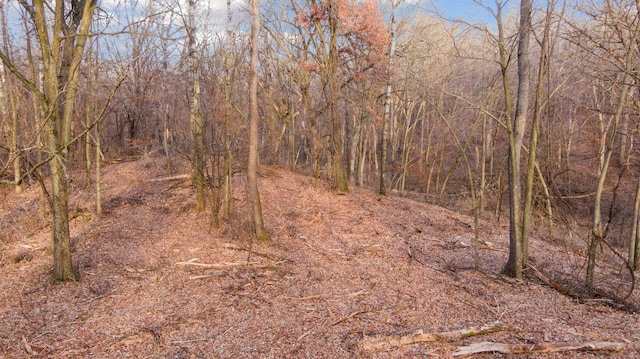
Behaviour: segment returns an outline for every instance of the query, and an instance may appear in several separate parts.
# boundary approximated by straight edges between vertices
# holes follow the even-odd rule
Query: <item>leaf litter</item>
[[[342,358],[451,357],[459,347],[484,342],[539,345],[547,343],[624,342],[621,352],[579,352],[520,354],[526,358],[609,357],[640,357],[639,315],[612,305],[606,299],[578,300],[535,278],[519,282],[499,274],[508,256],[508,228],[487,218],[480,223],[480,271],[473,268],[473,218],[443,208],[398,197],[383,197],[366,188],[353,188],[348,195],[337,195],[325,182],[276,167],[262,167],[259,181],[265,221],[272,240],[267,243],[251,243],[249,210],[242,176],[234,177],[234,219],[216,229],[209,213],[195,214],[193,191],[188,182],[150,181],[165,175],[160,159],[146,159],[108,165],[103,172],[104,215],[98,219],[92,210],[94,197],[90,186],[72,186],[71,207],[75,209],[71,225],[74,260],[82,279],[74,283],[51,283],[50,229],[45,220],[33,221],[37,213],[37,186],[33,186],[20,195],[6,194],[0,209],[3,238],[0,242],[0,266],[4,275],[0,285],[0,357],[13,357],[280,358]],[[585,259],[575,251],[543,239],[532,238],[530,252],[537,269],[555,281],[581,277]],[[372,338],[408,338],[417,333],[455,333],[497,322],[501,328],[481,335],[388,345],[366,346]],[[629,284],[624,272],[613,265],[600,267],[598,281],[622,292]],[[501,353],[476,354],[479,358],[505,357]],[[639,304],[637,290],[626,302]]]

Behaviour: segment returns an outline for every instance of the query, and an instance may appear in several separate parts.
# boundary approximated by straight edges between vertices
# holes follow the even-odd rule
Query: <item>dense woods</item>
[[[600,256],[611,258],[631,273],[640,268],[640,172],[638,70],[640,21],[638,3],[624,0],[468,1],[475,17],[452,18],[446,10],[427,4],[398,0],[295,0],[251,2],[189,0],[135,1],[0,1],[2,40],[0,55],[0,181],[18,192],[28,185],[41,187],[41,214],[53,220],[54,277],[59,280],[75,280],[68,242],[68,171],[86,171],[84,186],[97,192],[95,212],[101,214],[100,163],[134,157],[163,157],[167,177],[176,176],[174,164],[179,158],[189,160],[197,211],[207,211],[218,226],[235,221],[231,177],[247,174],[254,210],[253,232],[261,239],[268,239],[269,223],[262,222],[257,180],[260,164],[277,165],[331,182],[336,192],[347,195],[351,186],[376,187],[381,195],[402,196],[435,204],[473,215],[475,220],[508,221],[511,231],[510,255],[503,272],[521,279],[526,271],[529,234],[535,234],[556,243],[579,247],[587,258],[583,286],[592,293],[602,279],[594,275]]]

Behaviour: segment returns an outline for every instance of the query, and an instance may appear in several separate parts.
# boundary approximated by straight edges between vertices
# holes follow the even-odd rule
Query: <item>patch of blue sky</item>
[[[452,21],[460,21],[478,24],[490,24],[495,23],[495,17],[494,15],[497,11],[496,1],[492,0],[431,0],[420,2],[426,11],[437,15]],[[516,10],[519,3],[517,0],[503,0],[501,2],[503,7],[502,12],[506,14]]]

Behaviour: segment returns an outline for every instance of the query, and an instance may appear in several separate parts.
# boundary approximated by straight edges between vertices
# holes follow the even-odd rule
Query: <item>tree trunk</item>
[[[292,94],[290,94],[289,99],[289,131],[288,135],[289,155],[289,168],[291,171],[295,171],[297,158],[296,153],[296,125],[295,106],[295,102],[293,98]]]
[[[393,57],[395,53],[396,44],[395,27],[395,10],[396,4],[395,0],[392,3],[392,12],[391,12],[389,32],[391,41],[388,55],[387,64],[386,84],[384,102],[384,112],[382,125],[380,167],[380,182],[379,193],[382,195],[386,195],[386,172],[387,168],[386,164],[387,160],[387,153],[389,130],[388,126],[391,118],[391,106],[392,84],[392,76],[391,69],[393,65]]]
[[[549,59],[546,52],[549,51],[549,40],[553,9],[555,5],[555,0],[550,0],[547,4],[547,10],[541,46],[541,52],[539,61],[534,110],[534,116],[532,121],[529,148],[527,168],[525,176],[525,197],[522,218],[521,236],[522,246],[522,259],[523,267],[526,268],[528,256],[528,241],[533,209],[533,185],[536,174],[536,155],[538,140],[539,124],[543,107],[543,99],[544,79],[549,67]],[[545,180],[540,176],[541,182]]]
[[[260,23],[258,0],[251,0],[252,13],[250,67],[250,83],[249,87],[250,107],[250,125],[249,154],[247,170],[248,193],[252,207],[252,212],[255,229],[255,238],[259,241],[264,241],[269,239],[264,226],[260,198],[257,181],[258,147],[258,124],[259,118],[257,93],[258,83],[258,54]]]
[[[629,252],[628,263],[629,267],[635,270],[639,270],[638,262],[640,262],[635,254],[638,250],[638,230],[639,222],[638,217],[640,213],[640,178],[638,181],[634,204],[632,226],[631,230]]]
[[[102,204],[101,181],[101,169],[102,153],[101,149],[100,128],[100,123],[96,123],[95,128],[95,179],[96,201],[96,212],[97,216],[102,216]]]
[[[85,188],[89,187],[91,180],[92,163],[91,154],[91,133],[89,130],[91,126],[92,118],[92,103],[90,99],[88,94],[85,98],[85,116],[84,129],[86,132],[83,137],[84,137],[83,145],[84,149],[85,180]],[[91,76],[89,74],[88,78],[88,82],[89,92],[92,92]]]
[[[331,151],[333,159],[333,168],[335,185],[339,193],[345,193],[349,191],[343,156],[343,122],[338,113],[338,93],[339,89],[338,78],[338,64],[337,29],[338,21],[336,5],[333,1],[329,11],[329,24],[330,30],[329,51],[328,68],[327,68],[329,95],[329,108],[331,123]]]
[[[19,122],[18,99],[18,95],[13,83],[9,77],[4,63],[0,63],[0,110],[4,119],[11,119],[8,132],[10,140],[10,153],[9,160],[12,164],[14,173],[14,184],[15,193],[22,193],[21,176],[21,158],[19,150]],[[0,20],[2,31],[3,43],[2,48],[5,53],[9,54],[9,42],[10,44],[5,15],[5,8],[4,0],[0,1]]]
[[[190,110],[190,116],[192,139],[191,161],[192,167],[192,180],[196,190],[196,202],[195,211],[200,212],[205,211],[205,184],[206,186],[204,163],[204,129],[201,109],[200,68],[200,63],[196,40],[195,15],[197,0],[189,0],[188,5],[188,23],[186,25],[188,40],[188,50],[189,80],[191,93]]]
[[[231,0],[227,0],[227,28],[226,33],[227,39],[226,43],[225,64],[225,84],[224,93],[225,97],[224,118],[223,142],[224,150],[223,162],[222,201],[222,212],[225,219],[231,221],[233,212],[232,163],[233,159],[232,155],[231,146],[230,126],[232,107],[231,91],[233,35],[231,30],[232,22],[232,15]]]
[[[518,51],[518,88],[516,110],[512,125],[511,119],[507,117],[509,141],[509,154],[508,165],[510,209],[510,243],[509,258],[503,272],[521,280],[523,276],[523,270],[526,266],[525,250],[522,236],[523,216],[523,209],[521,201],[522,192],[521,185],[521,152],[526,125],[529,100],[530,70],[529,48],[531,28],[531,11],[532,5],[531,0],[521,0],[520,7],[520,17]]]
[[[56,1],[52,16],[47,11],[43,0],[36,0],[29,6],[26,2],[21,3],[26,9],[35,28],[43,61],[44,91],[40,89],[17,69],[4,51],[0,51],[0,57],[5,64],[41,102],[47,121],[46,127],[47,145],[51,159],[53,230],[52,229],[54,259],[53,274],[54,279],[59,281],[74,280],[78,278],[72,264],[69,232],[67,178],[66,168],[71,127],[72,126],[80,67],[95,7],[95,1],[71,2],[71,11],[67,13],[64,1]],[[47,23],[51,18],[54,26]]]

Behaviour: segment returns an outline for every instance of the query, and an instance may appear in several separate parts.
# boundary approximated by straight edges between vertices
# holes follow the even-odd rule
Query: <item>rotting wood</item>
[[[389,336],[384,335],[370,336],[366,336],[361,343],[363,349],[368,350],[380,349],[413,344],[423,342],[433,342],[443,340],[457,340],[474,336],[492,333],[502,330],[500,321],[496,321],[480,327],[470,327],[458,330],[445,332],[433,333],[428,333],[421,329],[411,334],[403,336],[397,336],[393,335]]]
[[[482,342],[473,344],[468,346],[458,347],[457,351],[452,354],[455,357],[464,356],[481,353],[497,352],[504,354],[523,354],[544,353],[574,351],[620,351],[625,347],[624,343],[608,342],[593,342],[571,343],[553,343],[531,344],[508,344],[488,342]]]

